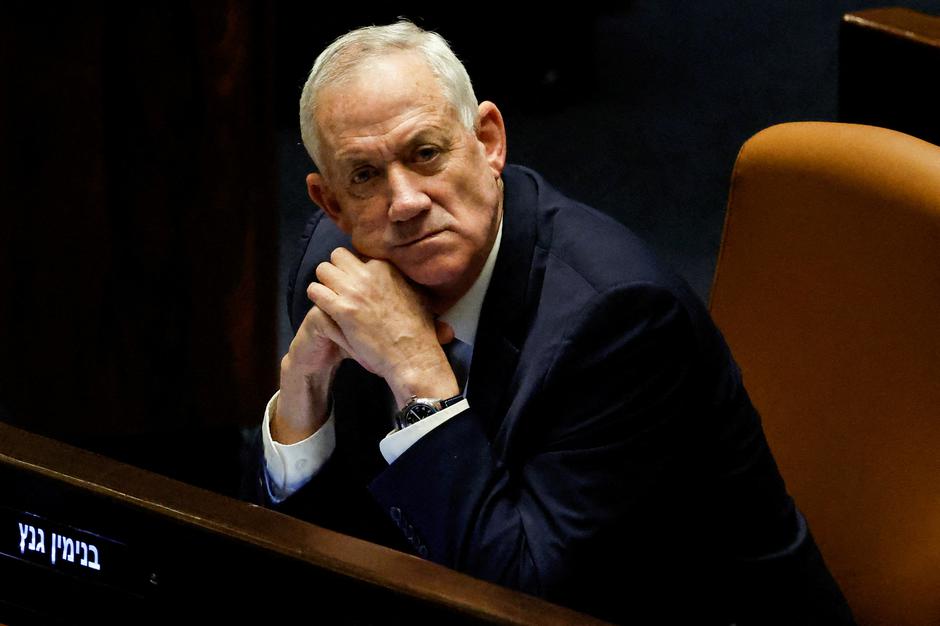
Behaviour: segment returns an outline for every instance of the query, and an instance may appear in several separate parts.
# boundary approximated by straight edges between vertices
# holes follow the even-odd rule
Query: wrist
[[[271,422],[271,435],[274,440],[284,444],[292,444],[307,438],[318,430],[329,418],[331,407],[331,389],[337,367],[333,367],[321,372],[307,373],[292,371],[286,356],[282,363],[280,382],[280,390]]]
[[[455,405],[464,400],[463,396],[458,395],[448,398],[419,398],[413,395],[406,404],[395,414],[394,419],[397,430],[401,430],[443,410]]]
[[[443,364],[434,369],[424,368],[409,368],[402,371],[392,380],[387,381],[395,397],[396,403],[399,408],[404,406],[412,397],[446,399],[458,395],[460,390],[453,372],[445,358]]]

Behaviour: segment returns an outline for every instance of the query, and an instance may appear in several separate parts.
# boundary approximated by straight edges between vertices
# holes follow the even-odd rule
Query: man
[[[304,254],[288,294],[296,335],[282,363],[279,393],[271,400],[262,427],[264,463],[258,474],[259,498],[319,524],[406,549],[450,567],[615,620],[691,621],[702,623],[851,623],[851,617],[778,473],[728,350],[696,297],[619,224],[561,195],[531,170],[506,165],[506,131],[496,105],[476,102],[465,70],[440,37],[405,22],[348,33],[318,57],[300,99],[303,139],[320,172],[307,176],[308,194],[321,209],[307,226]]]

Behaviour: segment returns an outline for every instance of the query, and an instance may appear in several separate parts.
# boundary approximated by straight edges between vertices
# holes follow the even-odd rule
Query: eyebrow
[[[446,148],[452,141],[452,134],[442,127],[430,126],[419,130],[405,142],[402,152],[408,152],[421,145],[428,143],[437,143]],[[338,166],[351,170],[364,165],[369,165],[373,162],[367,154],[357,149],[353,149],[346,153],[341,153],[334,158]]]
[[[440,143],[449,143],[452,139],[451,134],[445,128],[429,127],[420,130],[405,143],[408,148],[412,148],[422,144],[436,141]]]

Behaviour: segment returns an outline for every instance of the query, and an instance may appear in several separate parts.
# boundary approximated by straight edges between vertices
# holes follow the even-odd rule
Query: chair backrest
[[[789,123],[769,128],[744,143],[733,172],[723,240],[712,291],[711,310],[739,362],[747,388],[763,418],[767,435],[789,489],[805,514],[830,568],[845,592],[860,624],[940,625],[940,147],[894,131],[868,126],[828,123]]]

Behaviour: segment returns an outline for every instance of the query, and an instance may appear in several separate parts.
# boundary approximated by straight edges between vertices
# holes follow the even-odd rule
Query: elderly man
[[[300,99],[304,143],[320,171],[307,176],[308,194],[319,207],[304,235],[305,250],[288,295],[296,335],[281,365],[280,391],[269,404],[262,428],[263,463],[258,472],[259,494],[267,503],[325,526],[400,547],[447,566],[615,620],[692,620],[696,623],[851,623],[851,617],[779,475],[728,349],[695,296],[618,223],[561,195],[532,170],[506,165],[506,130],[494,103],[477,103],[466,71],[440,36],[402,22],[352,31],[329,46],[316,61]]]

